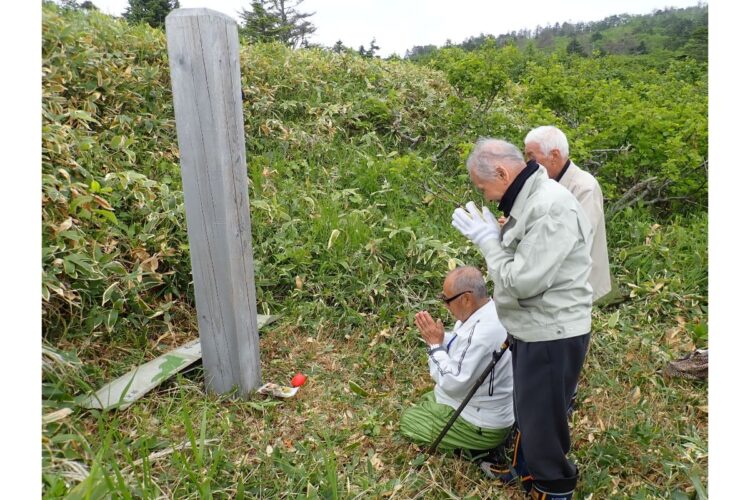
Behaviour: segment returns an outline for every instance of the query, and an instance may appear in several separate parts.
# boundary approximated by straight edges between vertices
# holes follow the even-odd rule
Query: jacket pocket
[[[546,291],[531,297],[523,299],[518,299],[518,304],[523,311],[528,315],[531,321],[532,325],[543,327],[549,326],[553,321],[543,312],[545,309],[545,304],[544,297]]]

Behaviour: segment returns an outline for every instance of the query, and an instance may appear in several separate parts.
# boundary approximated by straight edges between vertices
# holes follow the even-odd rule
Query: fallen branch
[[[443,185],[431,178],[431,182],[446,193],[448,195],[441,195],[429,188],[429,181],[424,181],[423,185],[425,190],[437,198],[442,200],[450,204],[455,207],[461,206],[463,204],[457,199],[455,194]]]
[[[602,166],[604,161],[609,157],[610,153],[623,153],[631,151],[631,144],[628,144],[615,148],[595,149],[591,150],[592,158],[584,162],[583,166],[594,176]]]
[[[651,189],[651,183],[657,180],[657,177],[650,177],[635,184],[627,191],[614,203],[609,205],[607,211],[610,215],[618,212],[628,207],[633,205],[645,197]]]
[[[676,182],[674,179],[667,179],[657,183],[657,177],[653,176],[635,184],[629,189],[614,203],[607,205],[607,217],[611,216],[619,212],[640,202],[644,205],[652,205],[669,202],[679,201],[699,206],[704,206],[701,204],[692,200],[691,196],[687,195],[675,196],[668,196],[666,192],[667,188]],[[705,160],[701,163],[684,171],[685,175],[704,168],[707,174],[708,168],[708,160]],[[707,184],[707,175],[703,182],[691,192],[698,193]]]
[[[392,124],[394,132],[402,139],[410,142],[410,149],[414,147],[419,141],[423,139],[421,135],[419,135],[415,138],[408,135],[401,130],[400,126],[402,118],[402,115],[399,113],[396,118]]]
[[[436,154],[432,156],[432,161],[435,162],[449,149],[451,148],[452,144],[448,143]]]
[[[628,142],[628,144],[618,147],[620,148],[601,149],[597,149],[591,150],[591,153],[608,153],[612,152],[616,153],[620,153],[629,151],[631,147],[631,146]]]

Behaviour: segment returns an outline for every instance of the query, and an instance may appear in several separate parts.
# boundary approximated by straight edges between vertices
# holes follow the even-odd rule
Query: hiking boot
[[[521,485],[527,493],[531,491],[532,478],[527,472],[525,475],[515,468],[511,466],[505,465],[505,466],[485,461],[480,463],[480,468],[487,478],[499,481],[504,484],[511,485],[520,482]]]
[[[669,363],[665,371],[665,376],[692,379],[706,379],[708,376],[708,349],[700,349]]]
[[[548,492],[541,489],[536,485],[534,485],[530,493],[530,498],[533,500],[572,500],[573,496],[573,491],[562,493],[552,492]]]
[[[515,445],[513,451],[513,457],[510,465],[502,463],[495,463],[487,461],[480,462],[480,468],[486,476],[491,479],[500,481],[505,484],[513,484],[519,481],[527,493],[530,492],[532,484],[532,477],[528,470],[520,444],[520,432],[516,432],[514,437]]]

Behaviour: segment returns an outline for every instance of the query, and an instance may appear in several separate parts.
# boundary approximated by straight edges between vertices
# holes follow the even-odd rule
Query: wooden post
[[[261,376],[248,189],[240,79],[238,30],[236,22],[228,16],[208,9],[176,9],[166,17],[166,32],[190,249],[200,339],[208,392],[225,393],[236,387],[244,397],[261,384]]]

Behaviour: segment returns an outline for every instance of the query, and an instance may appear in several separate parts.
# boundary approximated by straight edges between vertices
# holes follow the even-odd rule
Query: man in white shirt
[[[569,146],[565,133],[553,126],[541,126],[530,131],[524,140],[525,146],[524,152],[527,160],[533,160],[546,168],[549,178],[555,180],[572,193],[581,205],[593,229],[593,237],[591,253],[592,267],[589,281],[593,289],[593,303],[609,294],[612,288],[608,254],[602,191],[598,182],[591,174],[581,169],[569,159]]]
[[[483,276],[478,269],[469,266],[456,268],[445,277],[441,299],[451,314],[457,321],[452,331],[446,332],[440,320],[435,321],[427,311],[419,311],[415,317],[415,324],[429,347],[428,360],[430,375],[436,384],[434,390],[422,396],[417,405],[404,411],[401,420],[401,432],[410,439],[420,444],[429,444],[434,441],[454,412],[471,390],[480,375],[491,361],[493,351],[499,351],[508,334],[498,318],[494,302],[488,295]],[[510,356],[503,356],[476,392],[439,445],[441,451],[469,450],[474,452],[496,448],[506,439],[514,422],[513,401],[513,382]]]

